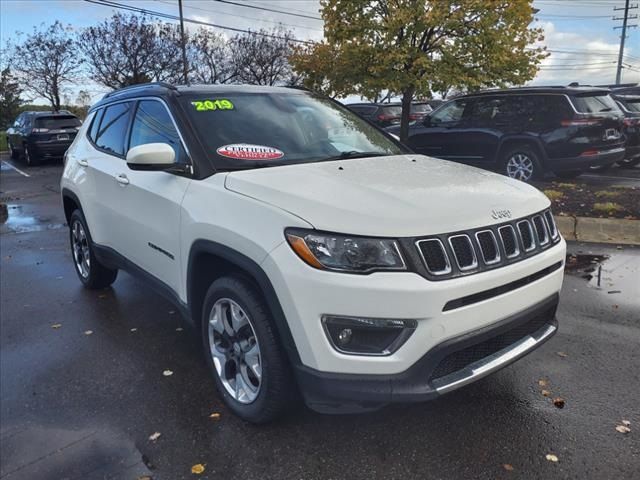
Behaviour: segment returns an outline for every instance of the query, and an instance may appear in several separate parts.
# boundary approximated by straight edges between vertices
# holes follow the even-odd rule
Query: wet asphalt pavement
[[[610,255],[602,263],[575,261],[575,270],[566,276],[559,310],[560,332],[537,351],[491,377],[429,403],[391,407],[375,413],[357,416],[321,416],[301,407],[276,424],[258,427],[243,423],[224,408],[206,368],[197,336],[179,317],[174,307],[131,276],[121,272],[113,288],[93,293],[82,288],[73,269],[58,191],[60,166],[50,165],[24,170],[29,178],[4,165],[0,174],[1,201],[9,205],[7,222],[0,224],[0,479],[135,479],[146,474],[154,479],[483,479],[520,478],[633,479],[640,475],[640,248],[570,244],[571,253]],[[624,419],[630,422],[630,434],[615,431]],[[204,464],[205,472],[198,476],[190,472],[193,464]],[[554,396],[565,400],[564,409],[553,405]],[[548,453],[558,456],[558,463],[545,459]],[[155,442],[148,439],[155,431],[162,434]]]

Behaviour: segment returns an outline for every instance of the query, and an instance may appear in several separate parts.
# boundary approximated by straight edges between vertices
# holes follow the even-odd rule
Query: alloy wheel
[[[262,365],[260,349],[250,317],[246,313],[236,302],[228,298],[222,298],[216,301],[209,315],[208,329],[210,352],[217,373],[227,393],[235,400],[243,404],[252,403],[257,397],[260,391],[262,380]]]
[[[516,153],[509,157],[506,166],[506,172],[509,177],[512,178],[523,181],[529,181],[533,176],[534,168],[534,164],[531,158],[527,155],[523,153]]]
[[[88,278],[90,273],[90,249],[88,239],[82,223],[79,221],[75,221],[72,226],[71,230],[72,246],[73,255],[75,264],[78,271],[83,278]]]

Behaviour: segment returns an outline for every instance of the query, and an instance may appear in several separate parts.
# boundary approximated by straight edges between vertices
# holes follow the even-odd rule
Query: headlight
[[[398,243],[392,239],[373,238],[318,232],[311,230],[288,229],[285,233],[288,241],[293,250],[309,265],[316,268],[354,273],[366,273],[376,270],[406,270],[406,266],[399,249]]]

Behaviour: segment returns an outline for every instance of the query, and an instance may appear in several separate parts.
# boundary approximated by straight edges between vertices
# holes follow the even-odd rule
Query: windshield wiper
[[[343,151],[338,155],[330,157],[323,159],[326,161],[337,160],[350,159],[372,157],[386,156],[389,154],[378,152],[371,152],[349,151]]]

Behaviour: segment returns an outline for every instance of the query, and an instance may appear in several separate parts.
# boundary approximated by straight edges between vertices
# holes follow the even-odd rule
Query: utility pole
[[[178,0],[179,10],[180,23],[181,37],[181,42],[182,52],[184,84],[187,85],[188,83],[188,68],[186,50],[186,43],[184,27],[183,13],[182,4],[182,0]]]
[[[637,25],[628,25],[628,19],[638,19],[637,15],[629,17],[629,9],[638,9],[638,4],[630,7],[630,0],[625,0],[624,14],[623,18],[614,17],[613,20],[616,21],[622,20],[623,22],[622,26],[615,26],[613,30],[621,28],[622,30],[619,53],[618,58],[616,78],[616,84],[620,84],[621,80],[621,74],[623,66],[623,59],[626,36],[627,28],[637,27]],[[614,11],[624,10],[623,9],[615,7]]]

